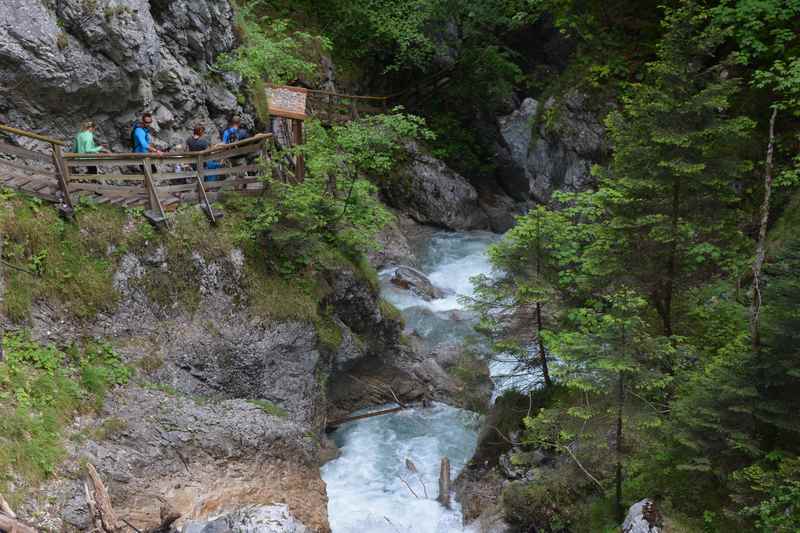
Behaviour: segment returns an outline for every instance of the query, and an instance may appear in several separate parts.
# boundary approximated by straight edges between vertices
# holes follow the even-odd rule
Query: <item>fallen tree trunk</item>
[[[8,503],[1,494],[0,496],[0,531],[4,531],[10,533],[36,533],[37,530],[19,521]]]
[[[110,498],[107,490],[95,468],[91,463],[87,463],[87,471],[93,487],[93,498],[88,502],[90,507],[94,512],[99,520],[103,530],[108,533],[115,533],[121,530],[121,525],[112,507]]]

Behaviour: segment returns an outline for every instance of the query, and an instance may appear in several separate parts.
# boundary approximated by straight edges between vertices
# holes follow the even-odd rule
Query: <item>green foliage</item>
[[[320,263],[324,264],[342,255],[357,261],[363,253],[375,245],[374,236],[390,219],[390,215],[376,197],[377,189],[375,182],[386,180],[404,152],[402,143],[410,138],[430,136],[420,118],[400,113],[369,117],[343,125],[324,128],[318,121],[307,122],[307,143],[293,149],[305,155],[307,171],[306,179],[300,183],[285,183],[268,176],[264,179],[270,194],[264,198],[259,209],[244,226],[244,237],[251,240],[263,240],[272,252],[269,256],[276,270],[283,275],[291,275]]]
[[[16,267],[3,269],[7,284],[4,311],[12,321],[19,322],[27,319],[32,305],[38,299],[53,299],[62,302],[77,319],[90,319],[98,312],[110,309],[115,304],[115,292],[112,286],[114,252],[107,254],[119,242],[119,235],[108,226],[122,228],[111,209],[100,209],[96,211],[78,210],[76,223],[68,223],[61,220],[56,211],[38,201],[13,197],[3,201],[3,207],[0,211],[0,233],[4,239],[3,259]],[[109,217],[103,222],[99,219],[103,216]]]
[[[107,345],[91,341],[63,351],[51,345],[44,345],[32,340],[26,332],[5,335],[3,342],[6,358],[0,365],[0,473],[0,490],[15,502],[22,497],[27,488],[52,475],[65,453],[62,444],[64,429],[74,415],[80,412],[101,407],[103,396],[108,388],[127,381],[130,371]],[[16,492],[9,492],[12,473],[22,477],[23,483],[14,482]]]
[[[237,9],[236,22],[242,44],[232,52],[221,56],[218,60],[219,68],[238,73],[248,84],[265,81],[276,84],[284,84],[296,78],[313,75],[317,66],[307,54],[308,50],[326,50],[329,46],[328,40],[299,31],[291,31],[289,21],[280,19],[272,20],[267,17],[259,17],[255,14],[263,2],[255,1]]]

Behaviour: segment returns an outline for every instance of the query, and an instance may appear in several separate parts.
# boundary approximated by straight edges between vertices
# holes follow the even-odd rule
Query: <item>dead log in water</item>
[[[439,503],[449,509],[451,507],[450,494],[451,488],[450,465],[448,457],[443,457],[441,461],[439,480],[439,495],[437,499]]]

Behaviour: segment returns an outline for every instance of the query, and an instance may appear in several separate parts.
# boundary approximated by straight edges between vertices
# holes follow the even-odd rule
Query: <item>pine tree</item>
[[[675,334],[675,299],[679,292],[708,279],[722,268],[738,262],[744,241],[738,225],[742,221],[735,183],[753,166],[741,157],[741,144],[746,141],[754,123],[747,117],[727,115],[739,87],[737,80],[731,79],[722,65],[706,63],[722,35],[704,28],[702,11],[691,2],[686,2],[679,8],[668,11],[664,22],[666,33],[659,46],[657,60],[648,65],[645,82],[632,84],[621,110],[611,113],[607,122],[615,150],[610,170],[603,182],[611,218],[610,225],[618,244],[612,251],[619,271],[630,276],[646,294],[661,319],[664,335]]]

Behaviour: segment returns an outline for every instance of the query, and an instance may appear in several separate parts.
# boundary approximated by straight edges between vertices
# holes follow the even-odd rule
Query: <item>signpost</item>
[[[293,133],[293,144],[303,144],[303,122],[307,117],[306,111],[307,95],[307,90],[303,88],[284,86],[273,86],[266,89],[268,100],[268,110],[271,115],[288,119],[290,120]],[[295,177],[299,182],[304,180],[304,160],[302,155],[298,154],[295,164]]]

